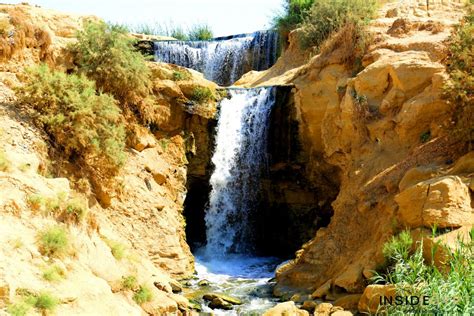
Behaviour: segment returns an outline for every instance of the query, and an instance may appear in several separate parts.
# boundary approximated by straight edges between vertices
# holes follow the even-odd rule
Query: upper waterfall
[[[271,67],[276,61],[278,48],[278,34],[274,31],[259,31],[249,34],[244,34],[226,37],[216,38],[210,41],[158,41],[154,43],[155,60],[158,61],[175,64],[196,70],[203,73],[206,79],[211,80],[222,86],[229,86],[239,79],[243,74],[251,70],[265,70]]]
[[[207,233],[207,239],[206,252],[211,255],[231,253],[244,253],[253,251],[252,220],[252,214],[258,206],[259,199],[258,195],[260,175],[267,165],[267,138],[270,114],[275,101],[276,88],[258,88],[245,90],[230,90],[231,99],[224,99],[221,103],[220,117],[217,129],[216,148],[212,160],[215,168],[210,181],[212,188],[210,195],[209,205],[205,217]]]

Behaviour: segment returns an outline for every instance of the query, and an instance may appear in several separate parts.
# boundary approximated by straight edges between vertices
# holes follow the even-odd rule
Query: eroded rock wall
[[[470,180],[462,181],[455,177],[428,179],[409,188],[399,188],[400,181],[411,168],[428,165],[437,170],[446,170],[467,150],[461,144],[453,143],[449,135],[450,117],[453,106],[442,98],[443,88],[448,79],[442,60],[446,55],[451,26],[457,22],[464,12],[457,2],[437,3],[427,8],[425,1],[410,1],[402,3],[387,4],[379,13],[381,17],[371,23],[370,30],[374,35],[374,41],[362,62],[365,69],[354,75],[351,70],[353,65],[345,65],[341,51],[336,48],[331,54],[318,55],[310,59],[306,64],[282,71],[275,69],[260,73],[249,73],[239,83],[245,86],[277,84],[294,84],[301,140],[307,159],[306,175],[314,188],[324,187],[329,178],[340,184],[338,196],[332,203],[334,214],[328,227],[319,229],[314,237],[297,252],[296,259],[278,269],[275,294],[280,295],[293,291],[314,292],[319,297],[331,290],[361,293],[377,264],[383,262],[381,253],[382,245],[393,232],[407,223],[407,219],[418,226],[431,218],[431,223],[446,217],[457,224],[468,224],[472,214],[472,205],[466,200],[460,203],[460,196],[469,196],[466,185]],[[436,189],[424,199],[423,194],[429,188]],[[447,216],[450,208],[458,210],[455,215]],[[417,196],[420,202],[412,198],[411,193]]]

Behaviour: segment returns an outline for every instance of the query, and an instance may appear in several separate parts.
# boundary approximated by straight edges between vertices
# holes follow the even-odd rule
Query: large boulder
[[[394,198],[399,207],[399,218],[404,225],[414,228],[421,227],[428,227],[436,226],[441,228],[452,227],[458,227],[474,223],[474,214],[471,205],[471,198],[468,186],[457,176],[446,176],[423,181],[404,190]]]
[[[376,313],[379,309],[380,301],[382,297],[395,297],[396,293],[395,285],[371,285],[367,286],[362,295],[358,304],[358,308],[359,312],[364,313]]]
[[[308,311],[304,310],[298,309],[293,301],[290,301],[278,304],[274,307],[266,311],[263,315],[264,316],[309,316],[309,315]]]

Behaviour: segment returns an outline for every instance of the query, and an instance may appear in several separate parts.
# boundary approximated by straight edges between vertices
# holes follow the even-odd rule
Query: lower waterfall
[[[215,169],[210,180],[212,188],[209,200],[209,206],[205,216],[207,236],[206,252],[213,255],[224,255],[230,253],[252,253],[252,228],[250,224],[251,216],[258,204],[259,179],[267,164],[266,151],[268,129],[271,110],[275,102],[275,88],[260,88],[247,90],[230,90],[230,99],[222,100],[218,126],[215,151],[212,159]]]
[[[252,224],[252,215],[259,210],[259,184],[260,174],[266,171],[267,161],[267,137],[271,112],[276,100],[276,88],[258,88],[254,89],[229,89],[230,98],[222,101],[217,129],[215,152],[212,159],[215,169],[210,180],[212,188],[209,198],[209,206],[205,214],[207,244],[195,253],[197,275],[199,279],[205,279],[211,282],[213,291],[223,292],[241,299],[245,304],[236,307],[231,311],[212,310],[204,306],[204,311],[212,312],[217,315],[240,315],[250,313],[259,313],[276,304],[276,300],[272,296],[270,280],[274,275],[274,270],[281,259],[270,257],[259,257],[255,255],[253,245],[255,230]]]

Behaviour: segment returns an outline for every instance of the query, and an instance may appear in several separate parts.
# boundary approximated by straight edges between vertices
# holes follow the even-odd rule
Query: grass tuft
[[[8,306],[6,312],[13,316],[25,316],[28,314],[32,307],[31,305],[25,302],[17,302],[19,303],[12,304]]]
[[[66,274],[66,272],[60,267],[56,265],[54,265],[50,267],[43,272],[42,277],[47,281],[53,282],[54,281],[58,281],[64,278]]]
[[[204,87],[198,86],[194,88],[192,92],[191,99],[200,103],[204,103],[213,99],[215,97],[214,96],[211,90],[207,87]]]
[[[131,276],[122,277],[122,281],[121,284],[123,289],[131,290],[135,290],[138,286],[138,284],[137,280],[135,276],[131,275]]]
[[[59,303],[59,299],[57,298],[51,294],[46,292],[42,292],[37,295],[33,295],[26,298],[26,302],[32,306],[40,310],[45,311],[51,311],[55,309]]]
[[[151,291],[147,286],[143,285],[141,285],[138,291],[134,294],[133,299],[137,304],[143,304],[143,303],[151,301],[153,298],[152,292]]]
[[[109,241],[107,242],[111,250],[111,252],[114,257],[118,260],[122,260],[126,255],[127,249],[125,245],[119,242],[113,241]]]
[[[50,256],[59,256],[65,253],[69,245],[69,239],[67,231],[63,227],[59,226],[53,226],[39,233],[39,247],[40,251],[43,255]]]

